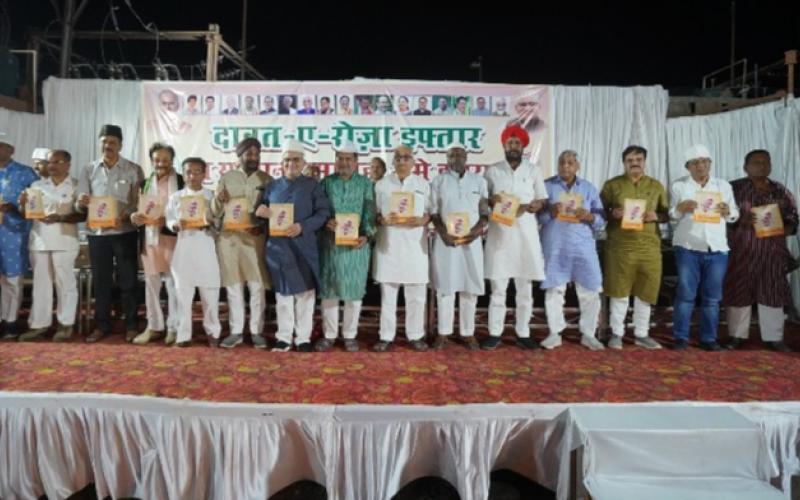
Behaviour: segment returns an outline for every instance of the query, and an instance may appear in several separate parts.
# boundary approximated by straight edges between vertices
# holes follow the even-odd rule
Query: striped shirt
[[[728,226],[728,235],[730,250],[729,263],[724,286],[723,306],[743,307],[758,304],[773,307],[781,307],[791,304],[791,295],[787,277],[787,272],[792,261],[785,236],[776,236],[756,239],[754,228],[750,225],[741,223],[752,208],[773,203],[779,206],[786,236],[796,233],[798,224],[798,214],[794,196],[781,184],[768,179],[769,189],[766,193],[759,192],[749,178],[743,178],[731,182],[736,203],[742,215],[737,222]]]

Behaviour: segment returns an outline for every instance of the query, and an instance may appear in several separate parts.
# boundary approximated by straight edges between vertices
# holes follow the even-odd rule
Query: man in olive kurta
[[[375,213],[373,184],[368,178],[357,173],[358,164],[357,149],[352,142],[348,141],[336,150],[336,173],[325,178],[321,184],[330,201],[332,210],[331,217],[323,231],[319,232],[324,337],[316,343],[315,350],[322,352],[330,349],[338,335],[339,315],[339,301],[344,301],[342,331],[345,350],[351,352],[359,350],[356,338],[362,299],[365,294],[371,251],[369,243],[376,231],[374,221]],[[352,246],[336,245],[335,238],[336,224],[335,214],[358,214],[360,219],[357,245]]]
[[[229,318],[230,335],[221,343],[221,347],[232,348],[243,342],[243,334],[245,319],[244,286],[246,282],[250,295],[250,331],[254,346],[262,349],[267,347],[266,339],[262,335],[263,324],[266,302],[264,290],[270,288],[270,281],[266,270],[264,225],[257,222],[253,214],[260,201],[265,186],[273,180],[271,176],[259,169],[261,144],[255,138],[247,138],[240,142],[236,150],[239,161],[237,168],[222,175],[216,187],[216,194],[210,208],[214,217],[222,220],[222,230],[217,241],[217,250],[221,275],[221,284],[226,287]],[[244,197],[249,201],[251,228],[242,230],[225,230],[225,205],[230,201]]]
[[[604,254],[604,292],[610,299],[610,323],[613,335],[607,346],[613,349],[622,349],[622,338],[625,332],[624,321],[627,314],[630,294],[634,296],[634,311],[633,315],[635,344],[646,349],[660,349],[660,344],[649,336],[649,325],[651,305],[657,302],[662,272],[662,262],[660,243],[659,223],[668,221],[668,203],[665,189],[659,181],[645,175],[646,150],[639,146],[629,146],[622,154],[625,173],[606,182],[601,192],[601,199],[607,212],[607,238]],[[634,200],[646,200],[642,229],[622,229],[625,199]]]

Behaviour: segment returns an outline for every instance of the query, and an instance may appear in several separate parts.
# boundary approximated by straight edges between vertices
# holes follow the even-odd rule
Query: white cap
[[[456,148],[467,150],[467,148],[463,143],[456,141],[451,143],[447,146],[446,151]]]
[[[0,143],[5,144],[6,144],[13,147],[14,145],[14,141],[12,137],[8,134],[4,132],[0,132]]]
[[[293,139],[287,139],[284,143],[282,151],[283,155],[289,152],[295,152],[299,153],[304,154],[304,149],[303,145],[300,141]]]
[[[358,150],[355,144],[350,140],[344,140],[338,148],[334,148],[336,152],[358,154]]]
[[[35,148],[30,158],[35,161],[46,161],[49,154],[50,154],[50,150],[47,148]]]
[[[712,159],[711,154],[707,147],[702,144],[695,144],[686,149],[684,153],[684,164],[696,159],[705,158],[710,160]]]

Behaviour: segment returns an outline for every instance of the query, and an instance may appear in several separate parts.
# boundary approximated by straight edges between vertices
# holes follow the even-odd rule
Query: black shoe
[[[490,336],[480,342],[480,348],[484,350],[494,350],[500,343],[500,337]]]
[[[790,348],[780,341],[776,341],[772,342],[764,342],[764,345],[769,349],[773,351],[780,352],[793,352],[791,348]]]
[[[297,346],[297,351],[300,352],[312,352],[312,347],[310,342],[306,342],[298,345]]]
[[[291,350],[291,344],[288,343],[284,341],[278,341],[275,345],[271,350],[273,352],[287,352]]]
[[[745,340],[740,338],[735,337],[731,337],[725,345],[725,349],[733,350],[737,349],[743,345]]]
[[[724,349],[717,342],[713,341],[711,342],[700,342],[699,346],[702,350],[712,352],[716,352],[721,351]]]
[[[19,331],[15,322],[4,322],[4,332],[0,340],[16,340],[19,335]]]
[[[527,350],[534,350],[540,347],[538,343],[534,340],[530,338],[517,338],[516,344],[519,348]]]
[[[688,346],[688,341],[684,339],[679,339],[677,340],[676,340],[673,346],[673,350],[679,351],[686,350]]]
[[[391,346],[391,342],[380,340],[375,344],[373,345],[372,350],[375,352],[384,352],[388,351]]]

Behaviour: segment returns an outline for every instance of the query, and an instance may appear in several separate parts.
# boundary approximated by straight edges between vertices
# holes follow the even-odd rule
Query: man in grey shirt
[[[115,125],[103,125],[99,134],[102,156],[79,171],[76,208],[85,213],[92,197],[111,197],[115,199],[117,208],[116,226],[110,228],[88,229],[89,250],[95,297],[95,328],[87,338],[87,342],[96,342],[112,332],[110,312],[113,281],[115,270],[120,289],[126,328],[126,339],[129,343],[138,334],[136,289],[137,283],[138,259],[137,230],[130,222],[130,215],[137,211],[138,187],[143,179],[143,172],[140,166],[120,156],[122,144],[122,129]]]

